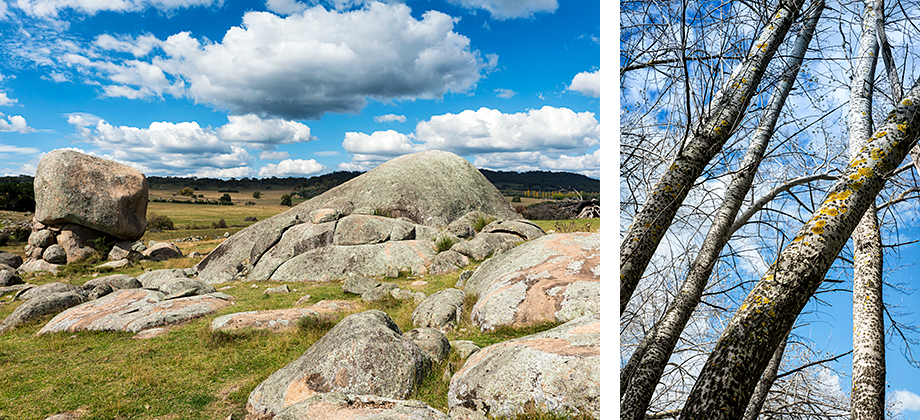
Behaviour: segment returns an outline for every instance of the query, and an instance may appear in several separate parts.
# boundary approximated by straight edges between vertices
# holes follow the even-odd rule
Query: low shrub
[[[147,219],[147,230],[175,230],[174,224],[172,220],[167,216],[163,215],[154,215]]]
[[[227,225],[224,219],[223,218],[216,222],[212,222],[212,228],[227,228]]]

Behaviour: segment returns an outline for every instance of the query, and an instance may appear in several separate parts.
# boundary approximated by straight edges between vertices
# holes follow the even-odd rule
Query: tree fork
[[[833,186],[822,204],[800,230],[791,244],[785,248],[744,301],[727,326],[699,375],[681,415],[681,419],[734,419],[742,416],[757,383],[774,351],[791,327],[799,313],[823,280],[825,274],[868,208],[884,185],[886,174],[898,167],[920,135],[920,82],[912,88],[860,151],[849,163],[842,179]]]

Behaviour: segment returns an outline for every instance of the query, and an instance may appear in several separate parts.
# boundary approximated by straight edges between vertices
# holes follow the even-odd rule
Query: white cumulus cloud
[[[406,121],[408,119],[404,115],[389,114],[374,116],[374,121],[379,123],[390,122],[399,122],[401,123]]]
[[[0,91],[0,106],[9,106],[15,104],[17,101],[17,99],[11,98],[9,98],[7,94],[4,92]]]
[[[484,56],[470,46],[470,40],[454,31],[457,19],[437,11],[427,11],[417,20],[407,5],[373,2],[354,10],[337,11],[315,6],[285,17],[266,12],[246,12],[241,26],[230,28],[219,42],[196,38],[190,32],[182,32],[157,41],[148,35],[137,37],[99,36],[92,46],[53,47],[38,54],[20,53],[39,64],[45,64],[59,72],[76,72],[89,83],[101,85],[105,95],[134,99],[160,97],[166,94],[191,98],[241,115],[252,114],[297,119],[318,118],[327,113],[358,113],[370,99],[382,102],[397,100],[438,99],[449,93],[463,93],[472,90],[487,69],[497,64],[497,56]],[[119,57],[118,52],[135,54],[135,60]],[[40,50],[46,45],[36,45],[29,49]]]
[[[296,159],[287,159],[275,164],[267,164],[259,170],[259,176],[264,177],[277,176],[281,177],[292,176],[311,175],[319,173],[327,168],[313,159],[306,160]]]
[[[593,72],[583,72],[576,74],[568,88],[570,90],[578,92],[590,97],[599,98],[600,94],[600,69]]]
[[[900,402],[900,411],[920,411],[920,396],[910,391],[903,389],[899,390],[894,390],[892,397],[895,401]]]
[[[469,9],[482,9],[488,11],[494,19],[503,20],[517,18],[531,17],[537,13],[549,13],[553,12],[558,8],[558,4],[556,0],[449,0],[450,3],[457,4]]]
[[[31,127],[29,127],[25,118],[20,115],[11,115],[4,120],[4,113],[0,113],[0,132],[9,132],[30,133],[36,131]]]
[[[286,144],[306,142],[314,139],[308,126],[298,122],[279,119],[263,119],[253,114],[240,116],[228,115],[229,123],[220,127],[218,133],[221,139],[232,142],[241,143],[247,143],[257,148],[265,150],[273,148],[279,144]]]
[[[462,155],[475,155],[475,165],[492,169],[523,171],[534,170],[570,171],[598,177],[600,172],[600,150],[588,151],[600,144],[600,124],[592,112],[577,113],[570,109],[545,106],[539,109],[510,114],[487,108],[433,116],[429,120],[418,123],[414,133],[403,134],[393,130],[377,131],[370,134],[353,132],[346,133],[342,147],[353,156],[352,161],[341,164],[337,168],[344,170],[366,170],[394,156],[425,150],[446,150]]]

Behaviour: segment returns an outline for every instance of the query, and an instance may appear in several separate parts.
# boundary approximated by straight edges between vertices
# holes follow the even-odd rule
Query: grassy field
[[[321,283],[235,282],[215,286],[235,298],[233,306],[185,324],[172,327],[165,335],[137,341],[130,333],[93,333],[34,335],[50,319],[50,315],[0,336],[0,419],[42,419],[61,412],[77,412],[86,419],[243,419],[246,401],[253,388],[275,371],[297,358],[346,314],[300,325],[296,331],[277,334],[257,330],[231,334],[210,332],[209,323],[219,315],[244,311],[289,308],[304,295],[310,295],[309,303],[332,299],[347,299],[359,302],[360,310],[375,308],[386,311],[405,332],[413,328],[410,318],[414,303],[392,300],[366,305],[356,296],[343,294],[340,282]],[[222,241],[223,232],[233,233],[253,223],[242,220],[248,216],[262,220],[290,208],[279,204],[282,191],[262,191],[261,199],[252,199],[252,190],[231,195],[236,206],[149,203],[148,215],[168,215],[180,229],[146,234],[142,240],[162,241],[193,236],[212,236],[211,240],[177,243],[184,253],[209,252]],[[463,364],[453,352],[448,360],[436,367],[411,398],[419,399],[440,410],[447,412],[445,371],[456,372]],[[460,327],[448,335],[449,340],[466,339],[483,346],[551,328],[552,324],[520,330],[502,329],[486,334],[469,324],[470,301]],[[95,277],[111,273],[92,268],[103,259],[94,261],[69,266],[58,274],[27,275],[23,280],[35,284],[61,282],[80,285]],[[459,273],[390,279],[401,288],[430,294],[455,285]],[[120,272],[136,276],[147,270],[192,267],[201,257],[176,259],[164,262],[143,262]],[[536,221],[545,231],[599,230],[599,220],[580,221]],[[9,294],[0,297],[0,319],[8,316],[20,303]],[[295,292],[288,294],[264,295],[265,288],[286,284]],[[183,229],[187,225],[209,226],[223,218],[229,228]],[[518,418],[559,419],[566,417],[531,412]],[[23,255],[23,243],[0,248]],[[214,201],[223,193],[198,191]],[[409,284],[422,279],[429,284],[414,289]],[[240,205],[246,201],[255,201],[256,205]],[[152,191],[151,197],[168,193]]]

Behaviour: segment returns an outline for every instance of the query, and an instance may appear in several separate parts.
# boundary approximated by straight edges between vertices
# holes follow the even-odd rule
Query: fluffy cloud
[[[401,123],[407,120],[405,116],[403,115],[389,114],[384,115],[374,116],[374,121],[379,123],[390,122],[399,122]]]
[[[558,8],[558,4],[556,0],[449,0],[450,3],[457,4],[470,9],[482,9],[488,11],[494,19],[503,20],[517,18],[530,17],[537,13],[549,12],[553,12]]]
[[[444,94],[469,92],[478,82],[483,72],[497,64],[497,56],[482,57],[481,53],[471,48],[469,39],[453,31],[457,19],[437,11],[429,11],[414,19],[407,5],[372,2],[357,10],[338,11],[316,6],[286,17],[264,12],[249,12],[244,15],[242,26],[230,28],[219,42],[198,39],[188,32],[177,33],[161,41],[148,35],[135,37],[98,36],[91,46],[63,45],[33,45],[18,50],[43,52],[39,54],[19,53],[57,73],[77,73],[88,83],[101,85],[104,95],[134,99],[159,97],[166,95],[187,97],[240,115],[251,114],[297,119],[318,118],[327,112],[358,113],[369,100],[386,101],[443,98]],[[122,53],[131,53],[135,59],[125,59]]]
[[[574,171],[595,177],[599,177],[600,159],[599,150],[588,151],[599,145],[600,125],[594,114],[589,112],[576,113],[570,109],[546,106],[542,108],[519,113],[508,114],[489,108],[437,115],[417,124],[415,132],[407,135],[391,130],[377,131],[370,134],[348,132],[343,142],[343,148],[354,157],[352,161],[341,164],[337,168],[344,170],[366,170],[392,157],[418,151],[435,149],[451,151],[460,155],[475,155],[475,165],[492,169],[523,171],[538,170]]]
[[[385,131],[378,131],[369,135],[364,133],[351,132],[347,132],[342,146],[350,153],[357,154],[366,154],[390,156],[396,156],[421,150],[419,146],[412,144],[408,136],[392,130]]]
[[[268,150],[278,145],[312,140],[310,128],[301,123],[274,119],[266,120],[253,115],[230,116],[228,123],[217,128],[202,127],[196,122],[153,122],[146,128],[115,126],[91,114],[76,113],[68,115],[68,122],[74,126],[85,141],[108,153],[112,159],[128,163],[150,174],[171,174],[226,177],[251,176],[252,172],[250,167],[254,159],[243,146],[248,146]],[[262,159],[288,159],[287,152],[269,152],[259,154]],[[281,173],[291,166],[282,162],[276,172]],[[300,170],[307,168],[297,160]]]
[[[591,147],[599,144],[600,130],[599,122],[593,113],[589,112],[576,113],[570,109],[545,106],[541,108],[520,113],[506,114],[496,110],[483,107],[475,111],[467,110],[457,114],[447,114],[434,116],[428,121],[420,122],[416,128],[415,137],[424,143],[428,149],[450,150],[462,155],[474,153],[487,153],[503,151],[539,150],[552,149],[564,150]]]
[[[9,98],[5,92],[0,91],[0,106],[9,106],[14,104],[18,101],[17,100],[12,98]]]
[[[900,403],[899,411],[920,411],[920,396],[908,390],[895,390],[893,393],[892,398],[896,401]]]
[[[52,18],[56,17],[60,11],[67,9],[91,15],[103,11],[130,12],[140,11],[149,8],[153,8],[166,11],[197,6],[209,6],[213,4],[221,4],[222,0],[18,0],[13,5],[28,15],[35,17]]]
[[[583,72],[576,74],[568,88],[568,90],[576,91],[590,97],[599,98],[600,94],[600,69],[593,72]]]
[[[25,118],[20,115],[12,115],[4,119],[4,114],[0,112],[0,132],[10,132],[29,133],[35,131],[32,127],[29,127]]]
[[[317,174],[327,169],[324,165],[320,164],[313,159],[308,160],[294,159],[287,159],[275,164],[267,164],[259,170],[259,177],[280,176],[278,177],[309,175]]]
[[[253,114],[239,116],[228,116],[229,123],[219,128],[218,134],[222,140],[238,143],[246,143],[263,150],[273,149],[277,144],[286,144],[306,142],[314,139],[308,126],[298,122],[276,119],[263,119]]]

